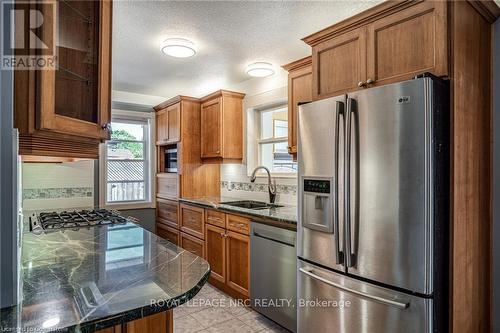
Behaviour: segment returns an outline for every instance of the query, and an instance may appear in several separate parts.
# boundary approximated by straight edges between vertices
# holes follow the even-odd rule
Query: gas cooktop
[[[41,212],[31,217],[31,227],[34,232],[37,229],[49,230],[68,229],[73,229],[85,227],[108,225],[124,224],[130,221],[126,218],[122,217],[117,211],[102,209],[96,210],[67,211],[57,212]]]

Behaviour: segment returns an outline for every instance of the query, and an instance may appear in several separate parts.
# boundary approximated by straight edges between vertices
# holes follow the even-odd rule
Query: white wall
[[[127,103],[133,104],[146,105],[155,106],[168,99],[167,98],[160,96],[148,95],[128,92],[124,91],[114,90],[112,92],[112,102]]]
[[[63,163],[23,163],[22,170],[23,208],[24,211],[35,210],[66,209],[79,208],[88,208],[94,206],[94,190],[94,160],[83,161]]]

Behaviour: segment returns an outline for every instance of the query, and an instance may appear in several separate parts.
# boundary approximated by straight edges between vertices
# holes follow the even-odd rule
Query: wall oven
[[[165,148],[165,153],[164,151],[165,157],[164,156],[165,165],[165,170],[164,171],[168,173],[177,173],[178,169],[177,164],[178,151],[176,146],[170,146]]]

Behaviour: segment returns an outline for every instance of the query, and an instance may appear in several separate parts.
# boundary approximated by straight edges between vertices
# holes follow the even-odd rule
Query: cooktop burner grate
[[[38,221],[42,228],[46,230],[53,229],[75,228],[115,224],[124,224],[128,222],[126,218],[120,216],[118,212],[102,209],[99,210],[66,211],[56,213],[58,212],[45,212],[38,214]]]

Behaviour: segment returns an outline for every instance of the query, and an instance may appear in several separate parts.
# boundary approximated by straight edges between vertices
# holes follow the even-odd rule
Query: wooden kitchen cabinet
[[[56,45],[58,66],[57,70],[23,70],[15,71],[14,90],[15,127],[19,128],[19,150],[21,155],[28,155],[73,158],[98,158],[98,143],[110,138],[111,100],[111,48],[112,2],[108,0],[101,1],[82,1],[60,2],[56,18],[48,12],[44,16],[44,23],[40,29],[44,40],[52,40],[52,27],[55,19],[58,25]],[[51,10],[50,7],[40,6],[41,11]]]
[[[157,198],[156,209],[156,220],[157,222],[169,225],[175,228],[179,228],[178,217],[178,202],[173,200],[169,200]]]
[[[250,245],[249,236],[230,231],[227,231],[226,244],[226,285],[235,291],[247,297],[249,296],[249,278],[250,274],[249,269],[249,255]]]
[[[358,89],[359,83],[366,81],[366,58],[367,54],[366,45],[366,27],[361,27],[341,35],[318,44],[312,47],[312,96],[314,100],[335,96],[350,91]]]
[[[156,143],[157,145],[165,143],[168,139],[168,116],[167,109],[163,109],[161,110],[156,112]]]
[[[180,230],[186,233],[190,234],[203,240],[204,238],[204,209],[199,207],[184,204],[180,204],[179,208],[180,214]]]
[[[250,231],[250,219],[246,217],[240,216],[241,215],[226,214],[226,228],[229,230],[243,234],[248,235],[249,235]]]
[[[379,6],[302,39],[312,47],[312,69],[313,101],[342,94],[354,90],[406,80],[425,72],[430,72],[437,76],[448,76],[448,46],[447,1],[404,1],[390,5]]]
[[[312,101],[312,57],[309,56],[283,66],[284,69],[288,71],[288,149],[288,153],[293,155],[296,159],[297,149],[297,112],[299,103],[309,102]]]
[[[156,114],[156,134],[157,132],[156,143],[157,145],[161,145],[175,143],[180,141],[180,134],[181,102],[177,103],[162,109],[157,109]]]
[[[95,333],[164,333],[173,333],[173,310],[167,310],[167,311],[154,314],[138,319],[101,330],[95,331]]]
[[[172,173],[158,173],[156,177],[157,179],[157,197],[165,199],[177,199],[179,196],[179,189],[178,174]]]
[[[404,10],[377,20],[367,26],[368,35],[367,60],[367,77],[373,85],[381,85],[410,79],[419,73],[430,72],[437,76],[444,76],[448,75],[447,13],[446,9],[447,3],[443,1],[424,1]]]
[[[226,227],[226,214],[222,212],[215,210],[209,209],[205,209],[205,223],[211,224],[225,229]]]
[[[205,258],[204,247],[205,249],[204,241],[198,238],[183,232],[181,232],[180,235],[180,247],[202,258]]]
[[[209,224],[205,224],[205,253],[206,259],[210,265],[211,271],[210,278],[218,281],[225,284],[226,278],[226,233],[225,229],[215,226]]]
[[[178,229],[164,224],[162,223],[156,223],[156,234],[161,237],[167,240],[176,245],[180,245],[180,233]]]
[[[237,162],[242,160],[243,156],[243,121],[242,100],[245,94],[223,90],[222,89],[201,99],[201,157],[205,163],[208,162]]]

